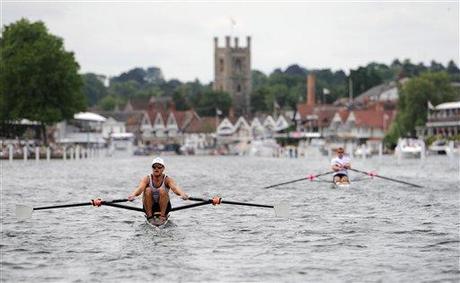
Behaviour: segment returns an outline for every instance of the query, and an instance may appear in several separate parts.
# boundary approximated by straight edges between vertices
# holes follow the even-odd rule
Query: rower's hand
[[[222,200],[220,197],[216,196],[212,198],[212,205],[215,206],[220,204]]]
[[[188,195],[184,193],[184,195],[183,193],[180,197],[183,199],[181,200],[186,200],[190,197]]]
[[[102,204],[102,199],[98,198],[97,199],[93,199],[92,198],[91,203],[93,206],[100,207]]]
[[[133,195],[129,195],[127,199],[129,200],[127,201],[134,201],[136,198],[137,197]]]

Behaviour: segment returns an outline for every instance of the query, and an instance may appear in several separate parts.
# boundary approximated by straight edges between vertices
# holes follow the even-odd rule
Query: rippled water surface
[[[286,201],[290,203],[290,215],[288,219],[276,217],[273,209],[229,205],[205,206],[174,212],[167,227],[157,231],[146,224],[141,213],[112,207],[80,207],[35,211],[31,219],[19,222],[15,216],[15,204],[38,206],[83,202],[96,198],[125,198],[138,183],[142,176],[148,174],[151,157],[105,158],[91,160],[42,162],[2,161],[1,222],[1,282],[110,282],[167,281],[200,282],[230,281],[234,282],[377,281],[391,282],[460,281],[459,260],[460,252],[459,229],[460,190],[459,185],[459,161],[443,157],[429,157],[426,161],[406,160],[399,164],[391,157],[353,161],[353,167],[367,171],[375,170],[378,174],[424,185],[422,189],[377,179],[368,179],[357,182],[349,189],[332,189],[328,183],[304,181],[266,190],[261,187],[328,171],[328,160],[256,158],[240,157],[173,157],[166,157],[167,172],[190,196],[209,197],[218,194],[226,200],[271,204]],[[174,206],[189,203],[171,195]],[[351,179],[364,177],[352,172]],[[130,205],[142,206],[139,201]]]

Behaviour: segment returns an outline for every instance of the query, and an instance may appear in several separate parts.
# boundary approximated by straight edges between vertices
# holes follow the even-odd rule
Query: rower
[[[332,159],[331,164],[333,172],[334,170],[333,181],[334,183],[349,184],[349,181],[347,169],[351,169],[351,161],[349,157],[345,155],[344,149],[340,146],[336,151],[337,155],[336,157]]]
[[[146,215],[148,221],[152,221],[155,215],[159,214],[159,220],[157,224],[165,223],[167,219],[169,212],[171,209],[171,205],[169,197],[169,189],[170,189],[184,200],[188,199],[188,195],[180,188],[172,178],[164,174],[165,166],[165,161],[161,158],[158,157],[152,160],[152,174],[143,177],[138,185],[128,197],[129,202],[133,200],[143,192],[143,204]]]

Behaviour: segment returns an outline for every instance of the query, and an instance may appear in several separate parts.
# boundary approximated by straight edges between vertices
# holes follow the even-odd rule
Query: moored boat
[[[414,139],[406,138],[400,138],[397,145],[395,149],[395,155],[396,155],[403,158],[421,158],[424,153],[425,149],[425,145],[423,140]]]

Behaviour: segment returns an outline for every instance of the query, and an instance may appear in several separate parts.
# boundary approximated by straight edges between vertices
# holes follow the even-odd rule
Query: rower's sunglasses
[[[162,169],[165,167],[162,165],[152,165],[152,168],[155,169]]]

